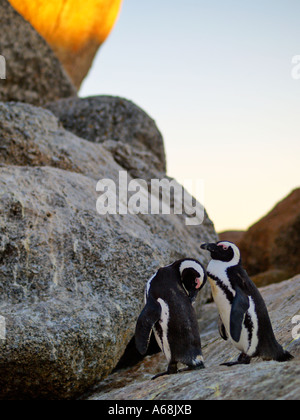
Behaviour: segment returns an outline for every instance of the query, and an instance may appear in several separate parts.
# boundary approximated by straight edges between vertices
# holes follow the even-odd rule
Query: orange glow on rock
[[[122,0],[10,0],[11,5],[26,19],[30,22],[35,29],[43,36],[50,45],[62,47],[75,51],[80,49],[91,40],[96,41],[99,45],[103,43],[112,29],[120,11]]]
[[[122,0],[9,0],[12,5],[25,19],[29,21],[32,25],[46,40],[52,46],[58,46],[69,50],[78,51],[92,40],[96,42],[100,45],[104,42],[112,29],[120,11]]]
[[[29,21],[39,34],[46,40],[58,57],[77,89],[79,89],[82,82],[89,70],[98,49],[105,40],[111,31],[118,16],[122,4],[122,0],[9,0],[11,4],[25,19]]]

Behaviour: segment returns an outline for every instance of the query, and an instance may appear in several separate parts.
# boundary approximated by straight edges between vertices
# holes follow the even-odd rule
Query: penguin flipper
[[[232,306],[230,318],[230,334],[233,340],[238,343],[240,341],[242,329],[242,326],[245,315],[248,310],[250,306],[249,299],[247,295],[238,287],[235,288],[236,294]]]
[[[136,347],[140,354],[145,355],[147,351],[151,335],[152,329],[156,322],[160,320],[161,314],[161,307],[159,303],[153,298],[150,295],[143,310],[138,319],[136,327],[135,335],[135,339]]]

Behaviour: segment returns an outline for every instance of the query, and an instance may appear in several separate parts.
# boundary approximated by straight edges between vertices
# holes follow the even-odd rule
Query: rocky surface
[[[51,104],[47,104],[47,108],[58,118],[66,130],[72,131],[75,135],[96,143],[103,143],[106,148],[112,153],[116,161],[120,162],[124,168],[130,172],[133,177],[143,176],[149,178],[158,172],[162,173],[166,173],[166,160],[163,140],[162,136],[155,123],[144,111],[131,102],[122,98],[118,98],[109,96],[100,96],[83,99],[74,98],[57,101]]]
[[[206,212],[202,226],[186,226],[186,215],[99,215],[96,211],[98,179],[109,178],[118,185],[119,172],[128,171],[128,181],[139,177],[149,182],[153,178],[166,178],[166,162],[163,139],[155,123],[146,113],[131,102],[121,98],[101,97],[77,99],[75,88],[48,44],[5,0],[0,0],[0,54],[6,58],[6,79],[0,81],[0,166],[0,399],[220,399],[299,399],[299,340],[291,339],[292,317],[299,314],[299,277],[263,290],[278,339],[296,357],[293,362],[281,364],[256,360],[252,365],[227,369],[218,364],[237,358],[237,351],[218,337],[215,304],[204,304],[211,298],[208,285],[201,293],[196,304],[207,370],[150,380],[153,375],[166,369],[166,361],[162,354],[148,356],[133,367],[113,372],[121,358],[123,365],[132,362],[130,351],[136,320],[143,306],[144,283],[161,266],[183,257],[195,257],[206,265],[208,256],[200,252],[199,243],[217,241],[216,231]],[[243,253],[252,273],[272,272],[272,279],[282,280],[299,273],[299,190],[297,190],[260,223],[245,234],[248,242]],[[80,33],[81,47],[72,55],[59,46],[55,49],[68,69],[71,62],[73,81],[79,86],[102,39],[88,38],[86,44]],[[171,201],[174,208],[179,197],[174,193]],[[252,254],[254,240],[258,245],[258,254]],[[268,275],[263,273],[260,281],[265,284]],[[28,3],[34,14],[36,10],[33,1]],[[49,22],[63,23],[62,16]],[[116,12],[121,0],[114,0]],[[41,105],[49,109],[37,108],[28,104]],[[91,19],[86,19],[87,25],[91,26]],[[16,2],[23,7],[26,3]]]
[[[46,0],[9,0],[12,5],[25,19],[29,21],[38,32],[49,44],[73,81],[74,85],[79,89],[80,85],[90,68],[97,51],[111,31],[119,12],[122,0],[90,0],[87,2],[78,2],[78,0],[55,0],[50,3]]]
[[[64,128],[53,114],[44,109],[17,103],[0,103],[1,128],[0,181],[0,314],[6,321],[6,340],[0,340],[0,398],[75,398],[106,377],[115,367],[133,336],[136,319],[143,305],[144,284],[159,266],[168,264],[178,258],[189,256],[200,258],[203,263],[207,263],[206,256],[200,254],[199,245],[202,241],[217,240],[213,225],[206,215],[203,225],[196,227],[186,227],[184,215],[112,215],[100,216],[96,211],[96,184],[99,179],[110,178],[118,183],[119,172],[126,170],[127,161],[116,155],[103,143],[92,142],[79,137]],[[137,150],[137,164],[145,152],[148,159],[151,149],[146,132],[159,133],[154,122],[141,111],[138,115],[138,128],[134,130],[134,121],[129,122],[135,139],[135,133],[145,132],[145,145],[141,135],[130,145],[132,154]],[[158,153],[153,153],[154,162],[164,148],[156,138]],[[121,147],[126,147],[127,136],[115,139]],[[199,300],[198,309],[209,293],[208,287]],[[154,173],[159,176],[164,163],[162,159]],[[103,131],[94,129],[95,138],[103,138]],[[142,177],[144,167],[136,165],[135,171],[141,170]],[[96,123],[96,115],[91,119],[91,127]]]
[[[234,243],[238,246],[243,237],[245,233],[245,231],[227,231],[219,233],[219,239],[222,241],[229,241]]]
[[[239,244],[243,257],[243,261],[246,268],[250,275],[254,276],[259,275],[255,280],[260,285],[281,281],[299,273],[300,269],[300,188],[295,190],[287,197],[279,203],[276,206],[270,213],[249,229],[244,235]]]
[[[25,102],[36,105],[40,105],[58,99],[76,95],[76,90],[58,60],[49,46],[46,42],[21,15],[16,12],[7,0],[0,0],[0,26],[1,30],[0,45],[0,54],[5,57],[6,63],[6,80],[0,80],[0,101],[18,101]]]
[[[110,178],[116,175],[116,171],[123,169],[115,161],[112,155],[101,145],[97,145],[80,138],[65,130],[54,115],[50,111],[24,104],[8,103],[0,103],[0,117],[1,121],[0,130],[0,137],[1,141],[0,146],[0,163],[8,165],[36,167],[43,166],[53,167],[76,173],[80,173],[97,181],[105,176]]]
[[[296,357],[289,363],[266,362],[255,358],[249,366],[238,366],[231,368],[220,366],[221,363],[236,360],[239,352],[228,342],[223,341],[218,334],[217,320],[218,314],[214,303],[202,306],[202,315],[199,320],[206,370],[184,373],[160,378],[154,381],[150,380],[154,375],[165,370],[166,366],[166,361],[162,354],[147,357],[134,367],[115,372],[98,385],[90,394],[85,395],[84,399],[97,400],[196,400],[222,400],[226,399],[243,400],[264,400],[285,399],[298,400],[300,396],[300,338],[294,340],[292,336],[292,330],[297,325],[292,323],[293,318],[300,315],[299,301],[300,297],[300,275],[288,281],[260,289],[267,304],[277,340]]]

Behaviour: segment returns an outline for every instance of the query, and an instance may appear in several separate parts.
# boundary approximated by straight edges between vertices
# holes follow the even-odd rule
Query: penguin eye
[[[227,245],[220,245],[224,251],[227,251],[229,248]]]

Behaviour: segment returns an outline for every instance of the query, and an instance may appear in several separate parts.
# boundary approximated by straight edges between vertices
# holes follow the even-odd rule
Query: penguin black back
[[[253,300],[255,305],[255,312],[257,315],[258,322],[257,337],[258,343],[256,351],[253,357],[257,357],[260,356],[266,359],[281,361],[287,361],[293,358],[288,352],[284,351],[281,345],[277,341],[273,329],[269,314],[264,300],[261,294],[255,285],[241,265],[227,269],[228,278],[236,279],[236,284],[235,288],[240,288],[244,294]],[[249,315],[246,315],[245,322],[250,324],[251,322]]]
[[[239,363],[250,363],[251,357],[255,357],[259,356],[268,360],[287,361],[293,358],[276,340],[266,305],[259,291],[242,266],[240,252],[237,246],[230,242],[221,241],[215,244],[204,244],[200,247],[210,252],[212,259],[207,269],[214,299],[218,307],[222,323],[219,328],[222,333],[223,338],[228,336],[236,347],[243,352],[237,362],[226,364],[230,366]]]
[[[152,330],[159,345],[168,360],[169,365],[167,373],[173,373],[177,372],[177,363],[184,363],[190,368],[204,368],[201,346],[200,335],[196,315],[194,310],[192,304],[198,292],[204,285],[206,281],[206,273],[204,268],[198,261],[190,259],[186,259],[177,261],[170,266],[159,269],[157,273],[147,283],[145,294],[145,306],[137,322],[135,338],[137,348],[142,355],[146,353]]]

